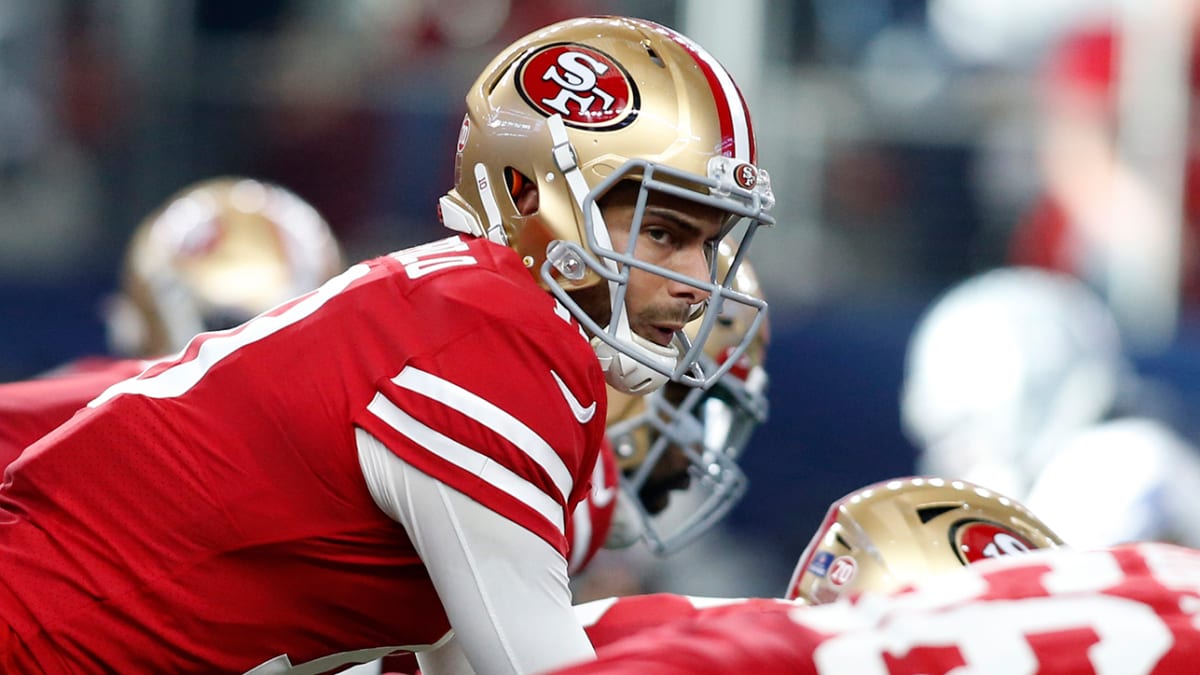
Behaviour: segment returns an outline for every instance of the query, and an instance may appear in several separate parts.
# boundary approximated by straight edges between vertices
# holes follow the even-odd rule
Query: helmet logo
[[[955,551],[961,562],[965,565],[986,559],[1028,552],[1038,547],[1011,529],[999,524],[980,520],[963,520],[951,527],[949,534]]]
[[[733,365],[728,372],[735,377],[743,382],[747,380],[750,372],[753,367],[753,363],[749,355],[743,353],[739,359]],[[731,346],[724,349],[716,360],[718,365],[723,365],[728,361],[729,357],[735,350],[735,346]]]
[[[639,96],[632,79],[616,61],[599,51],[579,44],[556,44],[539,49],[527,57],[518,69],[516,85],[523,98],[532,106],[547,117],[558,113],[567,126],[598,130],[621,127],[631,122],[635,115]]]
[[[834,554],[828,551],[818,551],[814,556],[812,560],[809,564],[807,570],[818,577],[825,577],[834,558]]]
[[[755,167],[749,164],[744,163],[737,166],[734,171],[734,178],[736,183],[744,189],[750,190],[754,188],[758,181],[758,173]]]
[[[827,577],[830,583],[835,586],[845,586],[851,582],[856,575],[857,565],[853,557],[843,555],[835,559],[830,566]]]

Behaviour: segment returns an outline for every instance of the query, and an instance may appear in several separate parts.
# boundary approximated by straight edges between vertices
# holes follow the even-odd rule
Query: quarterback
[[[439,203],[442,220],[457,235],[354,265],[319,288],[229,330],[199,334],[179,354],[107,389],[81,412],[24,451],[10,466],[0,493],[0,664],[4,672],[326,672],[406,648],[420,654],[453,636],[478,673],[539,672],[594,656],[567,590],[567,517],[586,494],[604,435],[607,385],[644,395],[670,381],[707,388],[739,362],[765,317],[766,303],[731,287],[757,226],[771,223],[770,178],[757,167],[748,112],[729,75],[700,47],[665,27],[641,20],[610,17],[564,21],[521,38],[494,59],[470,90],[457,152],[455,186]],[[706,342],[726,305],[754,307],[751,328],[715,370],[701,364]],[[741,245],[725,275],[717,274],[716,247],[742,221]],[[436,659],[419,662],[427,674],[445,671]],[[682,328],[702,316],[693,336]]]

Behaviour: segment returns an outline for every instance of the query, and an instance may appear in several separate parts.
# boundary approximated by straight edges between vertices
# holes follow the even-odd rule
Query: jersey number
[[[223,331],[201,334],[193,338],[172,364],[153,364],[142,376],[115,384],[89,403],[88,407],[95,407],[120,394],[135,394],[156,398],[173,398],[181,395],[196,385],[212,367],[242,347],[267,337],[309,316],[370,270],[367,264],[358,264],[330,280],[318,289],[267,312],[238,327]],[[390,254],[401,263],[409,277],[415,279],[440,270],[476,263],[476,259],[468,255],[446,255],[467,250],[467,244],[455,236]]]

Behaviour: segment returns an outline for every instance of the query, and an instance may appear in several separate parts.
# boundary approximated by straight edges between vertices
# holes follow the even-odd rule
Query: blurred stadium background
[[[501,45],[535,27],[569,16],[594,13],[632,14],[670,24],[709,48],[737,76],[756,115],[762,165],[771,171],[778,197],[778,231],[760,234],[752,254],[772,303],[771,420],[758,432],[743,462],[752,482],[750,495],[729,518],[728,529],[762,546],[782,570],[729,591],[778,594],[797,555],[830,501],[863,484],[913,471],[913,448],[900,432],[898,400],[905,343],[920,312],[939,291],[972,273],[1004,263],[1015,227],[1039,194],[1039,79],[1046,52],[1069,27],[1106,9],[1132,22],[1172,11],[1173,0],[1118,4],[1089,0],[854,0],[336,0],[0,0],[0,381],[32,376],[71,358],[105,350],[100,308],[115,286],[121,251],[138,221],[182,185],[216,174],[242,174],[278,181],[315,205],[331,223],[354,260],[445,235],[434,217],[435,198],[449,186],[462,97],[471,79]],[[1124,303],[1137,366],[1177,387],[1183,401],[1200,403],[1200,333],[1168,281]],[[1166,79],[1150,105],[1189,94]],[[1180,59],[1169,39],[1144,58]],[[1141,264],[1170,271],[1160,260]]]

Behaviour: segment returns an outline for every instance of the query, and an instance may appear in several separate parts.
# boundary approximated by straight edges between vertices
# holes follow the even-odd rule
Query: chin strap
[[[565,125],[560,115],[556,114],[547,119],[547,126],[550,133],[553,146],[552,151],[555,164],[566,180],[570,192],[581,213],[583,212],[585,200],[590,190],[578,164],[577,156],[567,134]],[[597,204],[593,201],[591,205],[591,233],[599,247],[611,250],[612,246],[607,227]],[[605,265],[613,272],[617,272],[616,263],[605,258]]]
[[[609,344],[599,337],[592,337],[591,344],[599,359],[608,384],[622,393],[640,395],[652,392],[665,384],[668,377]],[[646,359],[658,364],[662,369],[673,370],[677,364],[678,352],[673,346],[658,345],[636,334],[630,329],[626,313],[619,314],[615,333],[608,327],[606,332],[611,334],[629,350],[635,350]]]

